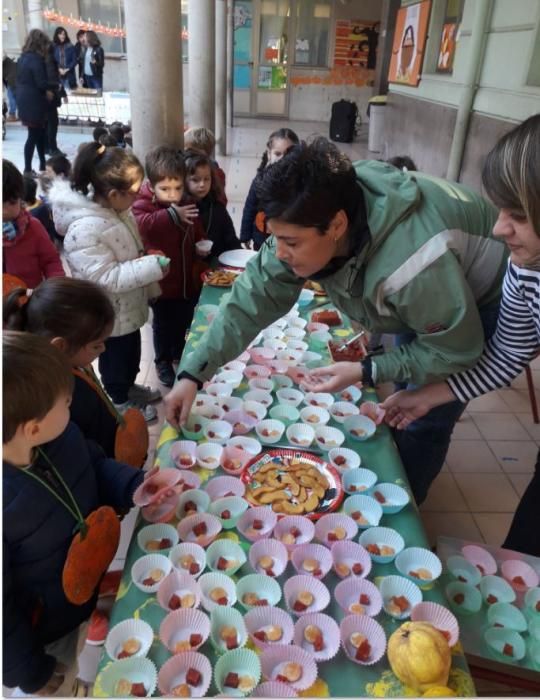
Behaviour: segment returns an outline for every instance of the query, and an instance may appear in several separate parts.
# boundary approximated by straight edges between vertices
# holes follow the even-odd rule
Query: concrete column
[[[227,0],[216,0],[216,87],[215,97],[216,99],[216,113],[215,130],[217,153],[219,155],[226,155],[227,149],[227,4]]]
[[[154,3],[137,0],[124,0],[127,40],[127,58],[129,91],[131,99],[131,115],[134,150],[139,158],[143,159],[150,148],[162,144],[168,144],[179,148],[183,148],[183,102],[181,36],[181,0],[160,0],[158,13]]]
[[[41,0],[27,0],[27,27],[29,32],[32,29],[39,29],[44,31],[44,19],[42,13],[42,4]]]
[[[203,126],[213,131],[215,130],[215,0],[189,0],[188,9],[188,21],[189,37],[188,52],[189,74],[189,89],[190,97],[188,122],[190,126]]]
[[[234,127],[234,101],[233,97],[234,93],[233,79],[234,71],[234,5],[233,0],[229,0],[227,8],[227,100],[228,126]]]

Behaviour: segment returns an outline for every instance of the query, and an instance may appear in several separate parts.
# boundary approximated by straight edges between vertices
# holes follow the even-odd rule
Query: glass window
[[[462,17],[463,7],[463,0],[447,0],[445,15],[443,19],[436,71],[438,73],[452,74],[453,70],[453,65],[456,47],[457,34]]]
[[[330,29],[331,11],[331,0],[297,0],[296,23],[296,35],[294,59],[295,65],[315,66],[326,67],[328,63],[328,42]]]
[[[125,28],[125,21],[124,17],[123,6],[120,0],[79,0],[79,9],[81,19],[86,21],[90,20],[96,23],[100,23],[113,29],[117,28],[121,29]],[[98,37],[100,40],[103,48],[106,53],[126,53],[126,48],[125,39],[98,33]],[[70,38],[74,41],[73,37]]]
[[[182,59],[183,63],[188,63],[188,37],[189,39],[188,30],[188,0],[181,0],[181,14],[182,48]]]

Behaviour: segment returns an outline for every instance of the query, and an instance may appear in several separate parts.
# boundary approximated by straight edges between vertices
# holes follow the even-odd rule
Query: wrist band
[[[369,356],[361,361],[362,373],[362,383],[372,387],[374,386],[372,367],[372,360]]]

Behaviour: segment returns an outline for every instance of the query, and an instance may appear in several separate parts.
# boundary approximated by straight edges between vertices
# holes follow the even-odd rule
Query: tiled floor
[[[426,502],[421,506],[421,514],[431,542],[435,543],[440,534],[499,544],[503,541],[519,498],[530,479],[540,441],[540,425],[533,424],[524,376],[519,376],[511,388],[496,391],[473,401],[456,427],[444,469],[433,484]],[[230,212],[238,231],[245,197],[270,132],[285,124],[266,120],[238,120],[237,125],[229,131],[230,156],[218,159],[226,173]],[[152,343],[149,325],[143,329],[143,354],[138,382],[159,386],[152,359]],[[5,156],[22,168],[22,150],[25,134],[20,127],[8,125],[8,135],[3,144]],[[133,511],[122,523],[122,540],[114,566],[122,567],[135,516]],[[87,647],[81,661],[83,678],[92,679],[101,649]],[[79,142],[88,140],[88,134],[60,133],[59,144],[73,158]],[[296,122],[290,124],[303,139],[315,132],[326,133],[326,125]],[[342,147],[353,158],[368,157],[365,145],[365,134],[361,134],[361,142]],[[150,427],[151,447],[148,463],[152,463],[154,450],[163,416],[163,410],[160,404],[160,420]],[[536,385],[540,388],[540,358],[532,364]]]

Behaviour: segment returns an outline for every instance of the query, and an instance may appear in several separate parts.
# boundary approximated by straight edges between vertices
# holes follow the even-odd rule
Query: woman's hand
[[[313,369],[309,374],[302,382],[302,386],[310,391],[319,392],[328,392],[332,393],[340,391],[353,384],[359,382],[362,378],[362,368],[360,362],[339,362],[329,366]]]
[[[187,421],[191,407],[195,399],[197,392],[197,384],[189,379],[185,378],[180,380],[164,398],[166,419],[171,425],[177,429]]]
[[[414,421],[425,415],[432,409],[440,405],[456,400],[455,396],[446,382],[435,383],[416,390],[405,390],[397,392],[386,399],[380,406],[386,411],[386,422],[392,427],[403,430]]]

